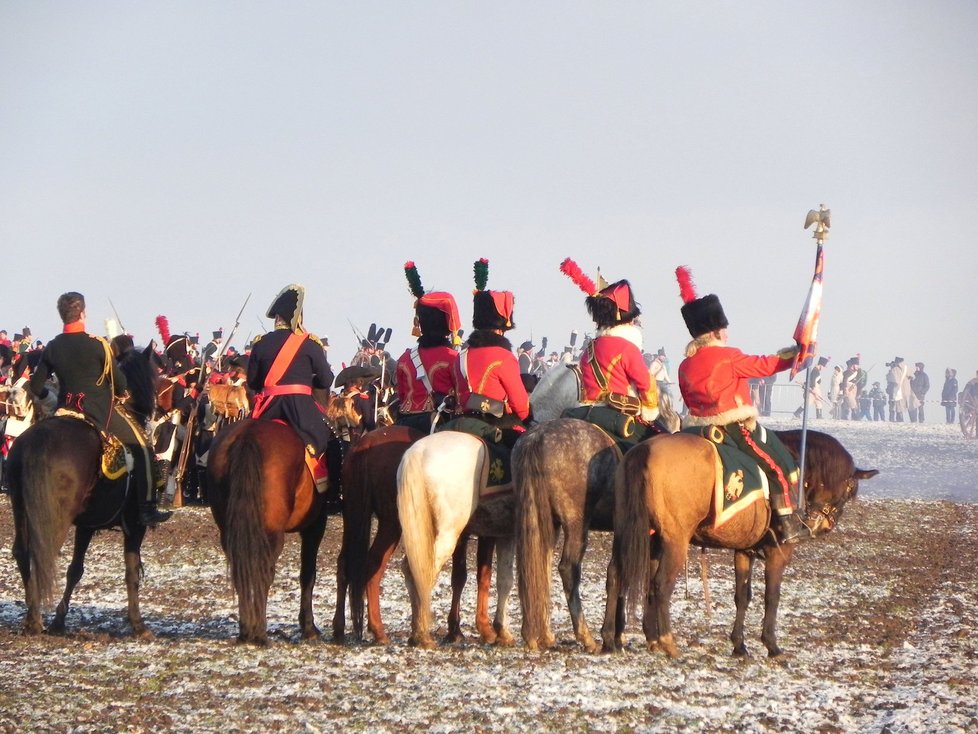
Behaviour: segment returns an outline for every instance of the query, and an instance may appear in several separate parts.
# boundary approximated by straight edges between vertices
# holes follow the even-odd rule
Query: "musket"
[[[118,324],[123,333],[128,333],[124,326],[114,305],[110,297],[108,300],[115,316],[116,320]]]
[[[223,342],[220,350],[215,358],[215,364],[220,365],[224,354],[234,335],[240,324],[240,319],[247,304],[250,299],[251,293],[249,293],[236,318],[234,325],[230,331],[228,337]]]

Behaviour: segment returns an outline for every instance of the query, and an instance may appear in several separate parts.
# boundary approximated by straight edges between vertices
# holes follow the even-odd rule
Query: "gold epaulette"
[[[316,335],[310,332],[307,332],[307,335],[310,340],[314,342],[321,347],[323,346],[321,339]]]
[[[257,344],[262,338],[265,334],[259,334],[255,336],[251,342],[251,345]]]

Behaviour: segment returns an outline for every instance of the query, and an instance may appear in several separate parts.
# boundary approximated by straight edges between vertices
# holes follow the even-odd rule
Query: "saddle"
[[[60,408],[54,413],[55,417],[70,417],[83,421],[99,434],[102,442],[101,462],[100,466],[102,475],[109,480],[118,479],[132,469],[134,465],[132,455],[119,438],[102,430],[83,414],[66,408]]]

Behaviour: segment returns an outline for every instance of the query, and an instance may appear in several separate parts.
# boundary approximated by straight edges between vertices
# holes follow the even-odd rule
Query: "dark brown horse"
[[[306,466],[304,444],[291,427],[275,421],[245,419],[228,425],[218,434],[210,451],[208,466],[211,508],[220,532],[220,541],[227,557],[232,582],[238,597],[239,613],[239,641],[267,645],[267,598],[274,576],[276,562],[282,551],[286,533],[297,532],[301,539],[300,564],[300,601],[299,622],[302,638],[318,638],[320,633],[314,622],[312,596],[315,583],[318,550],[325,532],[327,519],[322,495],[317,492],[311,475]]]
[[[50,632],[63,632],[72,592],[83,575],[85,554],[96,531],[112,527],[122,528],[129,622],[135,635],[142,638],[152,637],[140,614],[138,592],[142,568],[140,550],[146,529],[138,520],[139,497],[129,489],[127,473],[114,480],[106,480],[101,470],[103,443],[99,432],[87,422],[74,417],[55,417],[42,420],[26,430],[14,443],[9,456],[8,478],[15,523],[13,551],[25,588],[26,608],[24,627],[28,634],[42,632],[41,605],[52,597],[57,556],[72,524],[76,527],[72,559],[68,567],[65,590],[49,628]],[[156,376],[146,354],[133,350],[121,363],[132,394],[131,406],[137,408],[142,425],[153,409]]]
[[[401,536],[401,528],[397,510],[397,469],[403,455],[409,446],[425,435],[420,431],[402,426],[392,426],[369,432],[349,450],[343,464],[344,524],[342,547],[337,562],[337,601],[333,624],[334,640],[345,640],[345,602],[349,590],[351,622],[356,639],[363,639],[364,594],[367,598],[368,629],[379,644],[389,643],[380,612],[380,583]],[[371,543],[372,516],[377,518],[376,533]]]
[[[771,656],[782,654],[777,642],[776,626],[782,576],[794,550],[792,545],[777,545],[770,530],[769,504],[760,500],[715,528],[712,507],[718,460],[715,449],[708,440],[688,433],[656,437],[627,452],[616,474],[615,531],[612,560],[608,569],[606,614],[602,631],[605,652],[621,649],[623,618],[621,596],[631,605],[645,599],[643,628],[650,649],[659,648],[672,658],[680,655],[671,630],[670,601],[678,575],[683,568],[690,543],[706,547],[730,548],[735,551],[735,591],[736,617],[731,637],[737,657],[748,654],[744,641],[744,619],[751,596],[750,580],[755,557],[765,558],[765,608],[761,638]],[[805,490],[807,523],[816,537],[834,528],[846,502],[857,495],[859,481],[875,476],[879,471],[857,469],[851,456],[834,437],[810,430],[807,437]],[[801,431],[778,433],[787,448],[798,459]]]

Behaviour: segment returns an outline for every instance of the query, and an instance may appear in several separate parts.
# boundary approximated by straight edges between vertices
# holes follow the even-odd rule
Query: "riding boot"
[[[172,512],[158,510],[157,503],[155,499],[145,500],[140,503],[139,522],[148,527],[154,527],[163,522],[167,521],[172,516]]]
[[[326,470],[327,476],[327,487],[325,493],[324,500],[328,514],[341,514],[343,505],[343,500],[341,480],[343,456],[342,451],[342,442],[334,437],[327,445],[326,451],[320,458],[320,462]]]
[[[779,543],[794,544],[812,537],[810,529],[806,526],[797,513],[786,501],[783,493],[772,488],[771,497],[771,526],[775,533]]]

